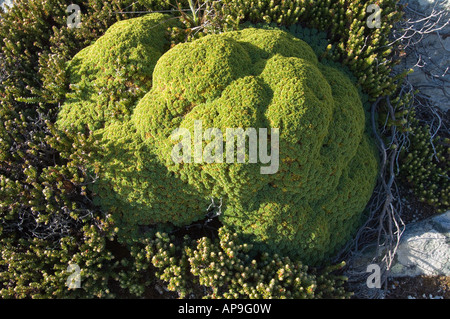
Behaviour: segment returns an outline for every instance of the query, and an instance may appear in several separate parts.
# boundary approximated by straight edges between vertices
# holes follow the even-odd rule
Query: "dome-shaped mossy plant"
[[[91,169],[98,171],[99,179],[93,187],[97,202],[120,220],[122,238],[138,235],[138,226],[168,223],[179,226],[201,219],[210,198],[221,198],[224,204],[221,221],[259,249],[279,252],[299,259],[308,264],[318,263],[341,247],[356,229],[365,206],[374,188],[377,171],[376,152],[365,130],[365,114],[358,91],[346,75],[333,67],[321,64],[308,44],[284,31],[249,28],[242,30],[209,35],[191,42],[179,44],[164,53],[160,49],[164,28],[152,27],[133,28],[147,23],[161,25],[170,20],[154,14],[121,22],[123,27],[113,27],[94,44],[79,53],[69,67],[74,90],[60,112],[58,123],[61,128],[81,128],[87,126],[98,138],[102,147],[94,158]],[[173,150],[180,143],[171,134],[177,129],[182,129],[194,136],[199,122],[205,135],[200,135],[201,150],[210,149],[213,134],[216,141],[227,142],[225,133],[229,128],[279,130],[269,133],[267,154],[279,152],[277,169],[268,174],[262,174],[261,168],[270,164],[249,162],[250,142],[245,147],[246,160],[242,163],[227,161],[225,152],[215,152],[215,161],[173,161]],[[104,45],[107,39],[133,39],[129,47],[118,45]],[[118,77],[108,74],[110,70],[120,70]],[[196,147],[192,147],[190,155],[195,158]],[[220,140],[217,132],[223,132]]]

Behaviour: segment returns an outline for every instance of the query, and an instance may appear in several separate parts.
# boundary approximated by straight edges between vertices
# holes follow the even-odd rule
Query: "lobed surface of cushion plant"
[[[73,89],[59,115],[58,124],[62,128],[82,128],[86,126],[99,138],[101,147],[92,161],[92,168],[100,175],[93,187],[97,202],[121,220],[121,234],[124,239],[139,235],[139,226],[163,224],[182,226],[203,218],[211,198],[221,198],[224,205],[220,220],[259,249],[286,254],[310,264],[319,263],[342,246],[356,229],[365,206],[372,193],[377,173],[377,157],[371,141],[365,130],[365,114],[358,91],[346,75],[333,67],[321,64],[308,44],[284,31],[251,28],[206,36],[191,42],[179,44],[164,53],[163,24],[170,20],[161,15],[151,15],[120,22],[110,28],[106,34],[75,57],[69,66]],[[279,166],[274,174],[261,174],[261,168],[270,164],[226,162],[226,128],[279,129]],[[203,133],[213,128],[222,131],[223,154],[213,162],[173,162],[172,151],[179,141],[170,138],[175,129],[186,128],[194,138],[195,126],[200,120]],[[213,135],[202,139],[202,151],[212,146]],[[268,137],[268,154],[275,150],[270,147],[273,136]],[[246,143],[245,152],[248,161],[249,147]],[[192,145],[192,160],[196,156]]]

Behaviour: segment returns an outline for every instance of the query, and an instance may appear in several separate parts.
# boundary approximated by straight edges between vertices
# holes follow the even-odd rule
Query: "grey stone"
[[[407,225],[400,242],[394,263],[391,269],[390,275],[394,277],[426,275],[441,275],[450,276],[450,210],[448,212],[425,220]]]

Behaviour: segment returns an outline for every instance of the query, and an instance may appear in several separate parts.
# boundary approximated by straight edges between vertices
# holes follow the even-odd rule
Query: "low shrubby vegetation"
[[[408,97],[397,100],[402,76],[390,76],[402,48],[388,46],[390,29],[402,17],[395,1],[377,1],[384,15],[380,28],[368,28],[366,22],[368,1],[253,1],[227,0],[196,3],[189,1],[151,0],[78,1],[82,14],[79,28],[68,28],[66,10],[71,1],[16,0],[14,6],[1,13],[0,88],[0,297],[5,298],[107,298],[116,297],[247,298],[343,298],[351,296],[339,271],[343,264],[331,259],[359,226],[375,183],[377,166],[369,117],[371,103],[381,96],[391,96],[398,116],[394,125],[410,135],[410,146],[401,150],[399,167],[402,181],[424,201],[440,210],[448,209],[448,141],[435,136],[433,145],[428,131],[415,120]],[[269,99],[263,92],[275,92],[285,73],[294,72],[298,52],[306,55],[318,76],[304,78],[304,90],[311,80],[324,87],[322,105],[329,105],[328,124],[335,110],[335,122],[350,122],[349,118],[358,117],[346,132],[358,132],[351,138],[331,124],[328,132],[317,133],[324,139],[328,136],[328,154],[338,153],[336,145],[346,150],[336,163],[332,176],[324,178],[315,159],[299,158],[300,145],[280,165],[281,181],[244,171],[230,173],[231,183],[220,179],[221,171],[204,173],[201,165],[181,168],[168,166],[161,162],[163,132],[178,126],[176,115],[184,115],[188,128],[190,119],[213,117],[207,109],[221,110],[220,96],[227,96],[229,101],[246,102],[239,92],[253,93],[245,98],[265,104]],[[203,81],[204,87],[177,82],[182,76],[173,73],[192,62],[191,72],[201,57],[201,46],[211,51],[220,40],[226,53],[249,56],[247,78],[242,77],[240,65],[230,66],[230,79],[218,73],[214,83],[214,65],[224,60],[220,56],[198,72],[183,74]],[[275,35],[288,44],[271,52],[254,48]],[[80,268],[81,289],[68,289],[68,278],[74,274],[69,265],[76,265]],[[294,71],[277,68],[274,57],[290,59]],[[379,103],[378,123],[384,123],[390,104]],[[206,210],[212,197],[223,199],[223,207],[214,206],[214,214]],[[272,188],[255,197],[245,186],[257,189]],[[190,103],[203,104],[203,113],[189,110]],[[268,117],[272,125],[285,125],[276,115]],[[163,286],[168,292],[155,295],[154,286]],[[356,108],[348,119],[344,113],[347,106]],[[168,100],[179,114],[163,107]],[[306,175],[310,184],[303,185],[297,181]],[[224,108],[224,120],[234,121]],[[342,183],[333,174],[348,176]],[[261,83],[267,83],[271,90],[261,90]],[[231,212],[241,218],[226,219]],[[333,192],[326,192],[328,182],[332,185]],[[285,145],[298,145],[300,138]],[[227,88],[233,79],[236,89]],[[388,141],[393,138],[387,133],[383,138]]]

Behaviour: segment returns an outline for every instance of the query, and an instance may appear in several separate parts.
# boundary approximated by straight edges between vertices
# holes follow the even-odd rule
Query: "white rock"
[[[441,275],[450,276],[450,210],[448,212],[425,220],[407,225],[406,229],[402,236],[400,244],[397,251],[395,263],[391,268],[390,276],[395,277],[425,275]]]

